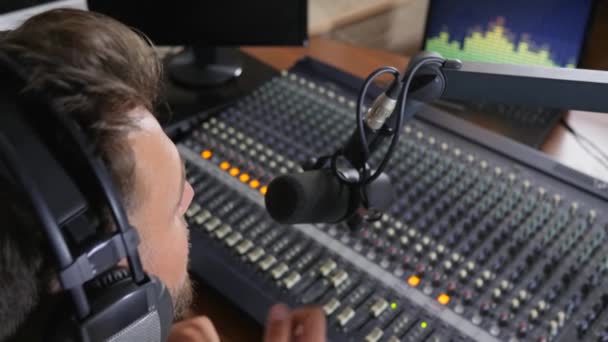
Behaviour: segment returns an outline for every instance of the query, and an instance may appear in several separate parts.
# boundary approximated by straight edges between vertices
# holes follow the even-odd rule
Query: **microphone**
[[[370,184],[360,185],[347,182],[342,178],[348,176],[344,174],[336,175],[332,169],[324,168],[293,174],[287,174],[276,177],[268,186],[265,201],[267,211],[274,220],[282,224],[317,223],[332,223],[376,215],[390,206],[394,199],[393,190],[389,177],[384,173]]]
[[[377,149],[386,136],[392,135],[393,131],[384,127],[384,123],[394,112],[401,89],[398,71],[393,68],[386,67],[377,70],[366,80],[358,100],[357,111],[357,127],[344,147],[333,155],[320,158],[304,172],[279,176],[272,180],[268,186],[265,196],[266,210],[274,220],[282,224],[317,223],[336,223],[345,221],[352,230],[359,228],[363,221],[371,221],[379,219],[384,211],[393,203],[394,191],[389,178],[382,170],[370,176],[367,161],[371,153]],[[375,78],[384,73],[392,73],[395,78],[386,91],[376,98],[363,118],[361,109],[367,88]],[[342,162],[347,167],[338,167],[338,161]],[[383,169],[386,160],[380,165]]]
[[[382,67],[371,73],[363,83],[357,100],[356,117],[356,128],[344,146],[330,156],[324,156],[303,166],[306,171],[298,174],[284,175],[275,178],[268,186],[265,198],[266,209],[274,220],[283,224],[314,223],[336,223],[345,221],[351,230],[359,228],[364,221],[372,221],[380,219],[383,212],[389,208],[395,197],[394,189],[388,176],[384,171],[396,147],[400,137],[403,121],[412,117],[419,105],[414,102],[407,102],[410,85],[412,86],[411,96],[419,100],[427,101],[441,97],[445,89],[445,77],[442,72],[442,67],[460,69],[460,62],[456,60],[447,60],[436,53],[419,54],[411,61],[402,78],[399,72],[393,67]],[[376,78],[384,74],[391,74],[394,78],[388,88],[373,101],[367,112],[362,113],[368,88]],[[368,163],[368,158],[379,149],[387,137],[391,137],[390,143],[375,171]],[[417,71],[419,76],[415,78]]]

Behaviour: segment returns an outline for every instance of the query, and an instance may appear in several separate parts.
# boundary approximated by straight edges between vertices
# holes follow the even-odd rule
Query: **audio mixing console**
[[[552,161],[540,153],[429,107],[405,126],[401,140],[388,168],[398,199],[382,219],[351,233],[345,226],[325,224],[285,226],[273,222],[265,211],[263,197],[272,177],[301,170],[300,165],[309,158],[330,154],[345,143],[355,127],[355,94],[361,81],[333,68],[307,58],[224,109],[198,117],[187,134],[176,142],[187,164],[187,175],[195,190],[196,198],[186,214],[191,228],[191,271],[262,323],[271,304],[281,301],[293,305],[321,304],[328,319],[328,337],[333,341],[600,341],[608,341],[608,247],[606,240],[608,191],[605,184]],[[378,163],[384,149],[372,157],[372,163]]]

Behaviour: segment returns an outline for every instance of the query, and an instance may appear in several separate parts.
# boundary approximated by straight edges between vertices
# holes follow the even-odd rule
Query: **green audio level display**
[[[551,52],[549,46],[543,46],[539,47],[533,42],[529,36],[523,35],[520,41],[516,45],[511,37],[513,36],[505,26],[505,22],[504,18],[498,18],[494,23],[489,25],[488,31],[484,32],[480,30],[471,32],[464,40],[463,44],[457,41],[450,41],[450,33],[446,30],[442,30],[438,36],[429,38],[426,43],[426,49],[440,53],[445,57],[462,59],[468,61],[475,61],[495,63],[522,64],[556,67],[566,66],[574,69],[575,65],[572,61],[566,65],[560,65],[551,59]]]

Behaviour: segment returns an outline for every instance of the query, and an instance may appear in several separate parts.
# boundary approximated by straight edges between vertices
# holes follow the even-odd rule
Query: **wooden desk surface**
[[[339,67],[344,70],[360,77],[365,77],[373,70],[381,66],[391,65],[401,69],[406,65],[408,58],[387,52],[351,46],[346,44],[315,37],[310,42],[309,46],[304,48],[274,48],[244,47],[243,51],[278,69],[287,69],[303,56],[308,55],[322,61]],[[201,285],[197,289],[200,297],[197,303],[197,311],[210,317],[218,329],[223,341],[261,341],[262,329],[258,324],[243,314],[219,294],[205,286]],[[608,171],[586,153],[578,144],[572,135],[561,126],[557,126],[551,133],[542,150],[557,160],[573,168],[598,178],[608,180]],[[608,154],[608,115],[595,113],[573,111],[569,113],[566,119],[574,128],[601,147],[605,147]]]

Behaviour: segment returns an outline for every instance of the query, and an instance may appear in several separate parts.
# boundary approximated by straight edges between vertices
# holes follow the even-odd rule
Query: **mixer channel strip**
[[[441,122],[417,120],[408,123],[387,170],[398,198],[382,219],[352,233],[344,226],[327,224],[283,226],[273,222],[263,209],[263,197],[270,179],[280,174],[302,171],[299,165],[311,157],[330,154],[344,143],[354,127],[353,95],[325,83],[318,75],[284,72],[230,107],[204,119],[178,147],[187,164],[187,175],[197,195],[186,215],[193,234],[192,273],[212,284],[214,275],[205,273],[203,255],[215,256],[242,278],[235,286],[265,294],[269,305],[274,301],[286,301],[292,305],[319,304],[327,315],[330,339],[350,341],[517,341],[521,340],[552,341],[602,340],[608,333],[608,297],[605,198],[584,191],[520,161],[520,156],[510,156],[509,150],[498,153],[495,146],[459,136],[453,127],[442,127]],[[262,312],[247,306],[248,298],[230,298],[248,312]],[[371,163],[379,163],[383,150],[372,156]],[[201,241],[208,250],[198,250],[197,241]],[[471,127],[464,126],[470,137]]]

